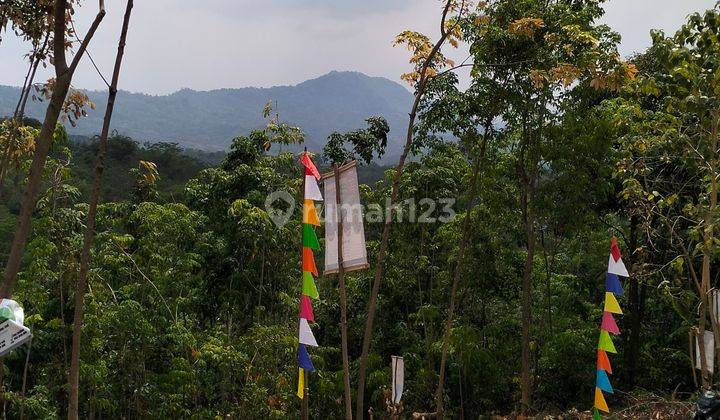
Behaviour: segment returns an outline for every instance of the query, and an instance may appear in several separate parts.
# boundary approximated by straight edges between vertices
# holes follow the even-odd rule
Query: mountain
[[[251,130],[263,127],[262,107],[269,101],[276,103],[282,121],[299,126],[305,131],[307,148],[319,151],[332,131],[347,131],[364,127],[366,118],[372,116],[386,117],[391,129],[387,156],[396,155],[401,148],[403,132],[406,128],[412,95],[405,87],[388,79],[368,76],[357,72],[334,72],[291,86],[280,86],[268,88],[246,88],[199,91],[184,89],[168,95],[151,95],[122,91],[118,93],[111,128],[140,141],[159,142],[176,142],[184,147],[210,151],[227,149],[233,137],[248,134]],[[89,110],[89,116],[80,120],[75,128],[70,128],[70,134],[94,135],[100,132],[107,95],[106,91],[85,91],[97,106],[95,110]],[[12,115],[20,89],[16,87],[0,86],[0,115]],[[46,103],[28,102],[26,115],[43,120]]]

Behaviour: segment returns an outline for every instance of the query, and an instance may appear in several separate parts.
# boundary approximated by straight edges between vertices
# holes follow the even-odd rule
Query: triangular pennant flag
[[[601,420],[600,414],[596,407],[595,409],[594,407],[593,412],[593,420]]]
[[[303,318],[300,318],[299,329],[299,343],[315,347],[319,347],[316,340],[309,325],[307,320]]]
[[[302,294],[306,296],[310,297],[314,299],[319,299],[319,294],[317,288],[311,273],[309,272],[303,272],[303,281]]]
[[[299,344],[298,351],[298,363],[301,368],[309,372],[313,372],[315,370],[313,366],[309,355],[306,346],[302,344]]]
[[[601,330],[599,339],[598,348],[610,353],[616,354],[617,352],[612,341],[611,337],[607,331]]]
[[[604,311],[613,313],[617,314],[621,314],[623,313],[613,293],[609,292],[605,292],[605,300]]]
[[[605,350],[599,349],[598,348],[597,355],[597,369],[601,369],[607,372],[608,373],[612,374],[612,368],[609,359]]]
[[[620,333],[619,329],[611,313],[609,312],[604,312],[603,315],[601,326],[602,329],[616,335]]]
[[[300,317],[305,319],[311,322],[315,322],[314,315],[311,303],[309,296],[303,295],[301,297],[301,308]]]
[[[315,206],[312,200],[306,199],[303,205],[303,223],[312,225],[316,226],[320,226],[320,220],[317,213]]]
[[[595,392],[595,400],[594,407],[605,412],[609,412],[609,410],[607,404],[603,395],[601,389],[600,389],[596,387]]]
[[[304,370],[301,368],[299,368],[299,376],[298,381],[297,396],[301,399],[303,399],[304,395]]]
[[[318,271],[316,265],[313,252],[310,248],[303,247],[302,256],[302,270],[309,272],[316,276],[318,275]]]
[[[607,272],[610,273],[625,277],[629,277],[629,274],[621,258],[616,261],[614,260],[612,255],[609,256],[608,268]]]
[[[604,370],[598,369],[597,372],[596,383],[596,387],[601,389],[603,391],[610,393],[614,392],[610,382],[609,378]]]
[[[316,180],[314,176],[310,175],[306,175],[305,178],[304,199],[307,200],[323,201],[323,198]]]
[[[624,292],[617,274],[607,273],[605,287],[607,292],[611,292],[617,296],[623,296]]]
[[[617,239],[614,235],[611,239],[611,246],[610,251],[611,249],[611,255],[615,261],[618,261],[621,257],[621,255],[619,247],[617,241]]]
[[[301,156],[300,162],[301,162],[308,172],[318,180],[320,180],[321,177],[317,169],[314,164],[310,158],[308,153],[304,152]]]
[[[303,231],[303,238],[302,245],[311,249],[315,250],[319,250],[320,248],[319,242],[312,225],[304,224]]]

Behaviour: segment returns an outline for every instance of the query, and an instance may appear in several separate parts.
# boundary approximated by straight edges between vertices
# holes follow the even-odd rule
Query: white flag
[[[608,273],[614,274],[625,277],[629,277],[629,274],[621,258],[619,258],[616,262],[611,254],[609,257],[608,269]]]
[[[404,362],[403,357],[397,356],[392,356],[392,361],[391,365],[393,382],[392,383],[392,400],[394,404],[399,404],[403,393],[404,385]]]
[[[312,200],[317,201],[323,201],[323,198],[316,180],[314,176],[310,175],[305,175],[305,188],[304,192],[305,196],[304,199]]]
[[[714,358],[715,352],[714,341],[714,337],[713,333],[709,331],[705,331],[704,340],[704,348],[706,365],[706,369],[712,374],[714,370]],[[695,368],[701,371],[700,347],[699,349],[698,335],[695,338]]]
[[[303,318],[300,318],[299,333],[299,343],[315,347],[318,347],[318,345],[310,327],[307,320]]]

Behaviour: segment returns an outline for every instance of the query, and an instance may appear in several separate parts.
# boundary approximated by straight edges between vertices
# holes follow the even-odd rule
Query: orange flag
[[[606,352],[602,349],[598,349],[597,354],[597,369],[606,371],[608,373],[612,374],[612,370],[610,362]]]
[[[316,226],[320,226],[321,224],[314,204],[313,200],[305,199],[303,206],[303,224],[310,224]]]
[[[595,392],[595,402],[594,406],[598,409],[609,413],[609,409],[603,395],[602,390],[596,387]]]
[[[318,272],[314,258],[312,249],[303,246],[302,253],[302,270],[305,272],[310,272],[317,276],[318,276]]]

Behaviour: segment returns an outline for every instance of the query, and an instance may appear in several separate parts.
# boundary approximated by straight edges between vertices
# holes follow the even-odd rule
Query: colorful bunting
[[[601,325],[602,329],[616,335],[620,333],[619,329],[611,313],[609,312],[604,312]]]
[[[597,372],[596,383],[596,387],[604,391],[609,393],[613,393],[613,389],[610,383],[609,378],[607,374],[604,370],[599,369]]]
[[[306,296],[310,297],[314,299],[319,299],[319,294],[317,288],[311,273],[304,271],[303,274],[303,279],[302,294]]]
[[[299,344],[298,351],[298,363],[301,369],[303,369],[309,372],[313,372],[315,370],[313,366],[309,355],[307,349],[304,344]]]
[[[597,369],[601,369],[605,371],[610,374],[612,374],[612,368],[608,357],[606,352],[602,349],[598,349],[597,354]]]
[[[320,221],[313,201],[306,199],[303,206],[303,224],[308,224],[316,226],[320,226]]]
[[[303,272],[309,272],[316,276],[318,275],[318,272],[312,250],[308,248],[303,248],[302,263],[302,268]]]
[[[606,279],[606,292],[610,292],[618,296],[623,296],[624,292],[620,283],[618,275],[612,273],[608,273]]]
[[[306,346],[318,347],[318,344],[308,322],[315,322],[311,298],[318,300],[319,296],[313,275],[317,276],[318,272],[314,257],[313,250],[320,250],[320,245],[313,226],[320,226],[320,219],[317,213],[314,202],[323,200],[317,181],[321,176],[306,151],[301,155],[300,162],[305,167],[303,213],[302,218],[303,225],[302,240],[302,267],[303,275],[298,339],[299,343],[297,353],[299,372],[297,396],[302,399],[305,395],[304,391],[305,385],[305,372],[311,372],[315,370]]]
[[[301,400],[304,396],[304,369],[300,368],[299,369],[299,375],[298,384],[297,395]]]
[[[600,420],[600,411],[609,412],[603,392],[614,393],[608,374],[612,374],[612,369],[607,353],[617,353],[610,334],[619,335],[620,331],[613,315],[623,313],[616,296],[623,296],[623,290],[618,276],[630,277],[622,260],[617,240],[613,235],[611,242],[605,288],[604,310],[602,319],[598,344],[596,374],[595,395],[593,413],[593,420]]]
[[[310,297],[306,295],[301,295],[301,308],[300,317],[305,319],[309,322],[315,322],[314,317],[313,309],[311,304]]]
[[[605,400],[602,390],[596,387],[595,390],[595,403],[594,405],[596,409],[609,413],[609,409]]]
[[[320,248],[319,242],[312,225],[308,224],[304,224],[303,227],[303,243],[302,241],[303,247],[309,248],[313,250],[319,250]]]
[[[605,297],[605,302],[604,311],[617,314],[622,314],[622,311],[617,300],[612,292],[606,292]]]

